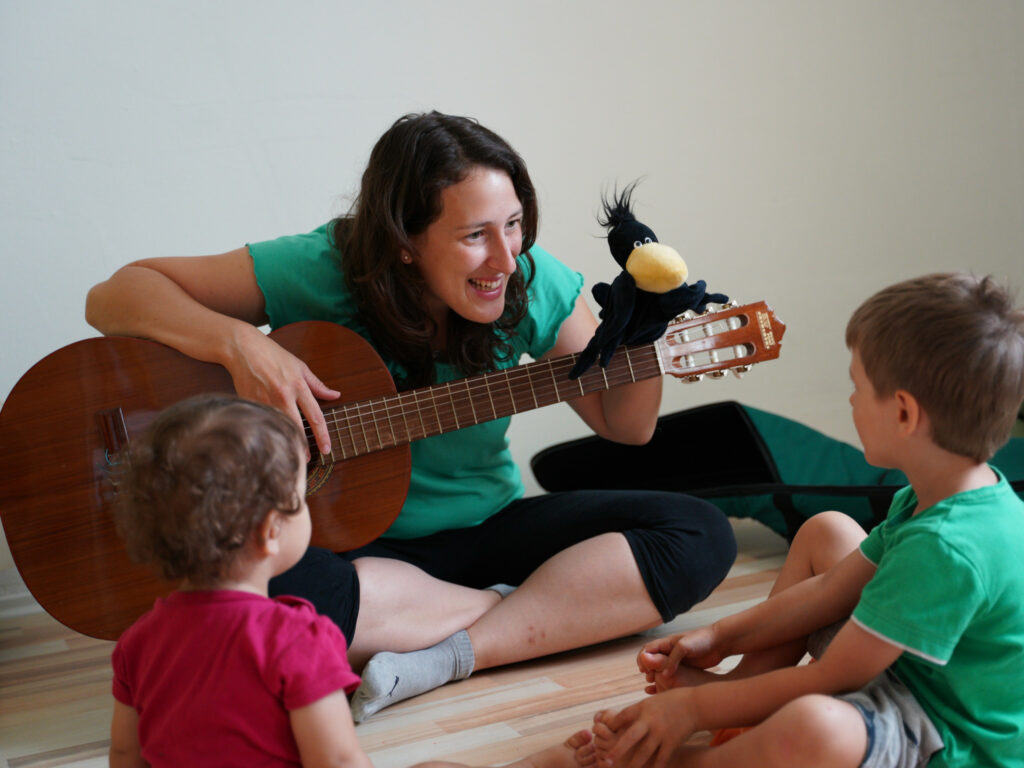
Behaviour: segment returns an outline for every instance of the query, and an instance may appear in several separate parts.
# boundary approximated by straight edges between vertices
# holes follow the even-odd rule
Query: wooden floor
[[[642,697],[642,680],[635,666],[635,654],[644,639],[702,625],[764,599],[785,556],[786,542],[759,523],[734,520],[740,554],[727,580],[705,601],[671,623],[646,633],[606,644],[481,673],[382,711],[356,729],[376,768],[396,768],[434,757],[479,765],[506,763],[559,741],[588,724],[596,709],[622,707]],[[68,630],[45,614],[29,595],[13,570],[0,573],[0,768],[56,766],[106,766],[111,705],[109,656],[114,644],[89,638]],[[708,734],[697,734],[693,741],[706,741]]]

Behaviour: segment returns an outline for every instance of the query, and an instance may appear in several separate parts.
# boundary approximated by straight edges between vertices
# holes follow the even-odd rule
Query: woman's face
[[[508,175],[503,171],[476,166],[463,181],[446,188],[441,193],[442,208],[440,216],[422,233],[411,238],[418,252],[415,261],[426,284],[425,307],[443,331],[445,317],[449,308],[467,320],[480,323],[489,323],[498,319],[504,311],[507,278],[517,269],[516,258],[521,251],[523,209]]]

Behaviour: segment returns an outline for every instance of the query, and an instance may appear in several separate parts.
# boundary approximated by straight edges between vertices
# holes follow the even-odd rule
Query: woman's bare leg
[[[620,637],[654,627],[661,623],[661,616],[650,598],[627,540],[621,533],[606,533],[578,543],[556,554],[544,563],[514,592],[481,616],[467,629],[476,657],[476,670],[498,666]]]
[[[360,580],[360,606],[353,640],[348,653],[351,665],[358,670],[375,654],[382,651],[405,652],[426,648],[469,626],[502,600],[495,591],[469,588],[436,579],[417,567],[396,559],[368,557],[355,560],[354,564]]]
[[[647,591],[627,540],[621,533],[607,533],[582,541],[552,556],[505,599],[494,602],[462,631],[460,627],[436,645],[405,653],[382,652],[374,655],[362,670],[362,682],[350,704],[357,723],[390,705],[469,675],[475,670],[516,662],[618,637],[658,625],[662,619]],[[386,638],[388,625],[394,626],[396,635],[406,636],[410,613],[400,614],[379,603],[374,608],[379,623],[377,634]],[[440,599],[421,592],[415,595],[426,611]],[[356,635],[358,658],[365,658],[367,637],[360,638],[360,627],[357,623]],[[454,623],[447,614],[437,624],[449,630]],[[437,596],[443,589],[421,580],[419,585],[429,587]],[[432,626],[435,635],[444,630]],[[420,644],[426,635],[420,632]]]

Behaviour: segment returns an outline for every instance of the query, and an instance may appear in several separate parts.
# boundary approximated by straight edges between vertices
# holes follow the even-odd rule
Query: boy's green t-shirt
[[[865,587],[852,617],[864,628],[906,649],[892,668],[929,715],[943,739],[945,748],[931,759],[930,766],[1024,766],[1024,504],[997,469],[998,484],[957,494],[913,516],[918,501],[912,487],[903,488],[895,497],[888,516],[861,544],[861,553],[878,568],[874,576]]]
[[[477,525],[525,493],[520,472],[511,455],[506,434],[511,419],[507,417],[413,442],[411,446],[412,464],[409,493],[400,515],[383,536],[394,538],[416,538],[444,530]],[[341,253],[332,245],[326,224],[309,233],[249,244],[257,281],[265,300],[266,310],[272,329],[303,320],[325,320],[346,326],[370,341],[369,331],[359,317],[341,269]],[[561,324],[572,313],[584,279],[536,245],[530,251],[536,270],[529,288],[529,314],[517,327],[512,359],[495,362],[498,370],[515,366],[523,353],[537,359],[553,347]],[[452,366],[437,363],[437,383],[463,378]],[[400,369],[392,360],[383,360],[393,375]],[[519,258],[520,269],[528,267],[524,257]]]

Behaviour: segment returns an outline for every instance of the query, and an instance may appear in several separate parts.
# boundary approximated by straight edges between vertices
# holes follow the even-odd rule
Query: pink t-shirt
[[[153,766],[212,765],[299,766],[299,754],[291,730],[288,711],[306,706],[338,690],[353,691],[360,681],[347,662],[345,637],[333,622],[317,614],[309,601],[285,596],[272,599],[240,591],[172,592],[138,620],[121,636],[113,653],[113,697],[138,711],[142,757]]]

